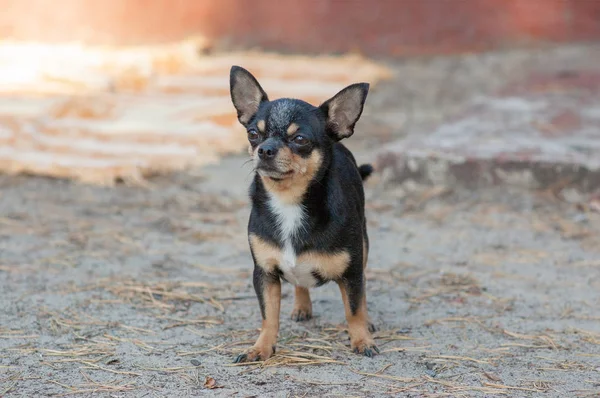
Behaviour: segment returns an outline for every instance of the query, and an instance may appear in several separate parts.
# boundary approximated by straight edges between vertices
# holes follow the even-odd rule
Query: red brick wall
[[[220,44],[247,47],[258,46],[270,49],[297,52],[341,52],[357,50],[370,54],[399,55],[442,53],[477,50],[543,42],[558,42],[600,39],[600,0],[377,0],[212,0],[0,0],[0,37],[42,41],[84,41],[92,43],[129,44],[162,42],[182,39],[191,35],[202,34]]]

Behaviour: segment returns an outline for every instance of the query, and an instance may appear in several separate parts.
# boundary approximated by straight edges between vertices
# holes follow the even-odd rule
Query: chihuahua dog
[[[296,321],[304,321],[312,318],[312,306],[309,289],[333,280],[339,287],[344,305],[352,349],[356,353],[371,357],[379,352],[371,334],[374,328],[368,317],[365,290],[365,271],[369,247],[364,210],[364,196],[363,181],[374,171],[371,165],[358,166],[353,155],[340,141],[351,136],[362,112],[370,84],[362,83],[350,85],[317,108],[301,100],[284,98],[271,101],[254,76],[242,67],[232,66],[230,73],[230,94],[239,122],[246,128],[250,152],[256,172],[250,190],[252,208],[248,226],[248,238],[254,264],[253,281],[262,317],[262,329],[254,346],[236,358],[235,363],[267,360],[275,351],[280,322],[281,279],[295,285],[295,302],[291,318]]]

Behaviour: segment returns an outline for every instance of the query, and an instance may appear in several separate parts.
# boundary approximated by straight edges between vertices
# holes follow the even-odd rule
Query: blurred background
[[[104,393],[114,396],[202,395],[215,388],[225,396],[322,395],[411,396],[600,396],[600,261],[600,0],[293,0],[283,1],[253,0],[0,0],[0,396],[36,396]],[[356,358],[349,350],[338,288],[331,283],[312,292],[316,318],[305,325],[289,321],[293,290],[283,287],[281,343],[274,358],[260,368],[227,367],[230,359],[255,340],[260,317],[251,281],[252,263],[245,234],[249,208],[247,193],[253,170],[245,163],[246,133],[236,120],[229,96],[229,68],[235,64],[251,70],[271,97],[299,97],[316,105],[358,80],[372,83],[367,103],[354,135],[346,142],[360,162],[374,163],[376,172],[366,185],[368,227],[372,244],[367,272],[370,313],[380,331],[375,336],[383,354],[375,359]]]
[[[4,1],[0,35],[17,39],[49,42],[82,41],[90,44],[131,45],[176,41],[200,34],[222,49],[258,47],[290,53],[305,52],[315,53],[356,51],[370,55],[393,56],[435,55],[477,50],[488,50],[533,44],[569,42],[598,39],[600,32],[598,25],[599,7],[596,1],[548,0],[479,0],[445,1],[430,0],[414,1],[380,1],[372,4],[356,1],[325,0],[308,2],[295,0],[275,4],[266,0],[250,3],[240,0],[174,1],[110,0],[100,4],[90,0],[62,0],[60,6],[49,7],[45,0]],[[32,10],[44,10],[42,18],[32,18]]]
[[[3,71],[0,82],[1,169],[10,172],[28,172],[109,184],[119,179],[141,182],[146,174],[201,165],[243,147],[224,81],[229,64],[242,64],[259,76],[274,96],[297,96],[318,104],[346,83],[369,80],[378,94],[369,103],[369,109],[377,109],[370,137],[382,144],[418,129],[415,123],[439,121],[474,97],[528,85],[539,86],[597,86],[597,51],[577,44],[594,42],[600,37],[600,5],[591,0],[532,0],[382,1],[371,4],[358,1],[289,1],[284,3],[235,1],[117,1],[65,0],[52,8],[43,0],[6,1],[0,19],[0,65]],[[551,110],[545,117],[567,123],[575,117],[566,109]],[[387,85],[376,87],[379,80],[388,80]]]

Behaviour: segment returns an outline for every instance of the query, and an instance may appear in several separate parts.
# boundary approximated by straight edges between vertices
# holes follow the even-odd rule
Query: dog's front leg
[[[367,311],[364,275],[362,272],[355,274],[352,278],[348,278],[338,281],[339,286],[344,304],[346,316],[351,343],[351,347],[355,353],[371,357],[379,353],[379,349],[376,346],[370,331],[371,327]]]
[[[253,281],[256,294],[259,302],[262,318],[262,326],[260,334],[255,344],[246,352],[240,355],[235,359],[234,363],[249,362],[268,359],[275,351],[280,319],[281,285],[279,276],[266,272],[259,266],[255,264]]]

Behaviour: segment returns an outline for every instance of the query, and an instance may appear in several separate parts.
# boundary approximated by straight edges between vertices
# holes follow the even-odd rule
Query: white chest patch
[[[283,203],[275,196],[271,194],[269,205],[276,217],[277,221],[279,235],[283,245],[283,251],[281,260],[279,267],[283,273],[286,280],[295,285],[306,287],[313,287],[316,281],[312,274],[310,264],[297,264],[297,257],[293,245],[293,241],[297,234],[305,228],[305,209],[300,205]]]

